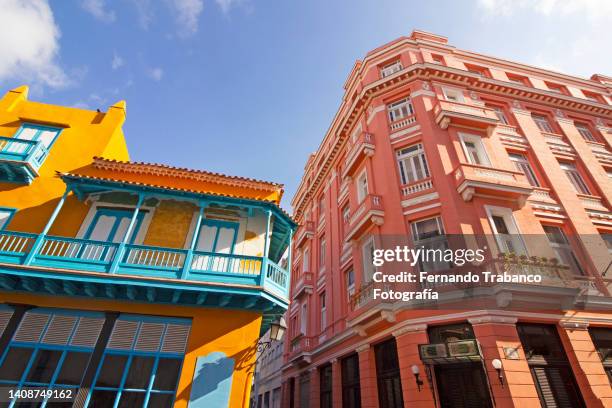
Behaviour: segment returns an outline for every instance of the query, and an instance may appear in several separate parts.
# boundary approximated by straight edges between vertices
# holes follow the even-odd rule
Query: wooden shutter
[[[142,322],[140,328],[137,339],[136,338],[135,350],[152,352],[156,352],[159,350],[163,333],[164,335],[165,324],[161,323]]]
[[[91,347],[92,349],[95,345],[101,332],[105,320],[104,318],[80,317],[70,344],[74,346]]]
[[[115,322],[111,336],[108,343],[107,348],[112,349],[127,350],[131,350],[134,343],[134,341],[138,327],[139,322],[135,321],[121,320],[120,319]]]
[[[42,343],[57,345],[67,345],[78,318],[77,316],[64,315],[60,314],[57,314],[52,316],[48,327],[42,339]]]
[[[187,342],[190,331],[190,325],[184,324],[168,324],[166,329],[166,333],[162,343],[161,352],[178,353],[185,353],[186,349]]]
[[[42,333],[48,322],[50,315],[45,313],[28,312],[25,313],[25,314],[14,336],[13,340],[19,342],[26,342],[39,343]]]
[[[1,337],[12,316],[14,312],[12,309],[8,308],[4,308],[0,309],[0,337]]]
[[[532,367],[533,374],[536,379],[540,392],[541,402],[544,407],[549,408],[573,408],[574,406],[566,388],[567,375],[564,375],[565,368],[553,367]]]

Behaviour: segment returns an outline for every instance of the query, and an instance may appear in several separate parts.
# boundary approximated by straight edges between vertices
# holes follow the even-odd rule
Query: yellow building
[[[0,101],[0,387],[17,390],[50,389],[45,404],[63,399],[65,406],[86,407],[188,407],[247,406],[258,338],[286,310],[291,256],[288,246],[295,224],[279,207],[283,191],[281,184],[155,164],[130,162],[122,130],[126,112],[125,102],[118,102],[103,113],[28,101],[26,86],[9,91]],[[11,405],[26,394],[14,393]]]

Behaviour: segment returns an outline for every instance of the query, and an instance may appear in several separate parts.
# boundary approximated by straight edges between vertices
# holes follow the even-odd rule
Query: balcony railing
[[[0,136],[0,164],[2,165],[3,175],[6,179],[6,181],[31,183],[34,178],[38,176],[38,171],[48,154],[48,150],[41,141],[36,141]]]
[[[290,344],[289,355],[289,360],[294,360],[298,358],[302,358],[306,363],[309,362],[310,358],[309,354],[316,346],[319,340],[315,337],[299,335],[293,339]]]
[[[486,107],[476,106],[463,103],[443,100],[438,100],[434,108],[434,115],[437,123],[441,128],[446,129],[451,124],[467,126],[485,129],[493,129],[499,120],[494,110]]]
[[[597,196],[594,196],[582,194],[577,194],[580,200],[585,209],[600,211],[605,211],[605,212],[609,211],[608,209],[604,204],[601,198]]]
[[[416,116],[412,115],[397,120],[392,122],[389,125],[391,133],[392,132],[400,131],[401,130],[408,127],[409,126],[416,123]]]
[[[119,243],[51,236],[44,236],[38,250],[32,254],[38,235],[34,234],[6,231],[1,231],[0,236],[0,262],[11,264],[64,269],[76,271],[173,279],[202,282],[240,284],[260,286],[284,298],[288,298],[289,276],[287,271],[269,259],[263,257],[195,251],[189,255],[189,250],[140,245],[126,245],[124,251],[119,251]]]
[[[431,179],[424,179],[426,180],[421,180],[408,184],[402,186],[401,188],[402,196],[408,196],[432,189],[433,189],[433,183]]]

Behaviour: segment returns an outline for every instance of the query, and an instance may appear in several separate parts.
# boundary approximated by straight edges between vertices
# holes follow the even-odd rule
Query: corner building
[[[257,340],[287,309],[288,301],[290,253],[286,252],[294,229],[294,222],[279,208],[283,190],[280,184],[246,178],[148,163],[130,162],[122,128],[126,113],[126,102],[118,102],[103,113],[29,101],[27,86],[8,91],[0,100],[0,369],[1,406],[18,407],[248,407]],[[23,401],[18,398],[9,399],[8,390],[22,390],[30,387],[63,390],[68,400]]]
[[[403,37],[369,52],[363,60],[357,61],[346,82],[342,103],[317,151],[309,157],[299,189],[293,199],[294,216],[299,225],[292,244],[295,257],[292,274],[283,378],[283,406],[291,408],[494,407],[612,407],[612,311],[610,257],[612,225],[612,78],[595,74],[588,80],[457,49],[440,36],[415,30],[409,37]],[[453,291],[439,286],[441,299],[436,307],[414,307],[408,302],[374,299],[372,252],[384,247],[385,237],[404,237],[412,247],[451,248],[450,237],[464,237],[466,247],[488,247],[493,270],[515,274],[519,271],[543,275],[542,284],[496,284],[481,287],[473,299],[452,300]],[[473,300],[483,301],[471,308]]]

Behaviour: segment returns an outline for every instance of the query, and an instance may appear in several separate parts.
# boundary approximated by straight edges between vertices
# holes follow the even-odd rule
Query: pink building
[[[346,82],[343,101],[319,148],[307,161],[303,178],[292,203],[298,227],[293,244],[294,262],[283,371],[283,407],[612,407],[612,274],[610,250],[612,238],[612,78],[598,75],[583,79],[457,49],[440,36],[415,30],[410,37],[402,37],[368,53],[363,60],[357,61]],[[487,265],[508,272],[519,270],[540,271],[542,283],[490,284],[481,295],[447,302],[437,307],[413,307],[411,302],[376,300],[372,253],[394,237],[405,238],[410,245],[438,248],[452,248],[451,237],[463,237],[465,247],[488,247]],[[432,285],[450,299],[455,291]],[[415,271],[427,269],[428,265],[416,265]]]

